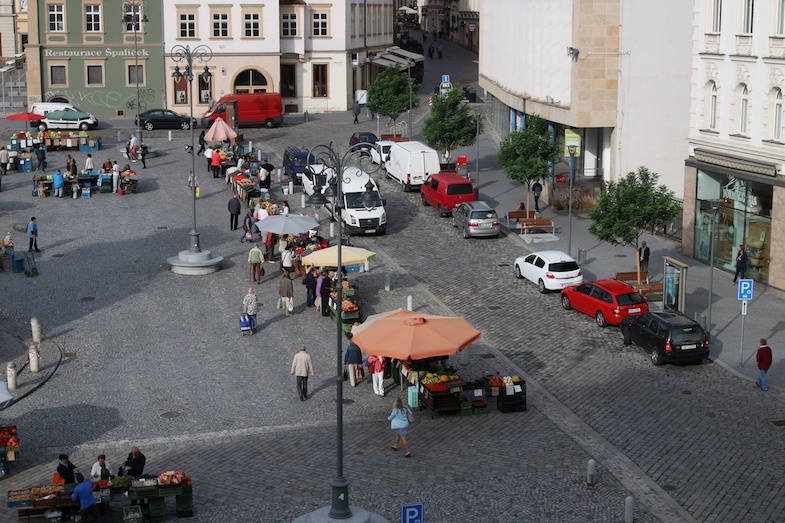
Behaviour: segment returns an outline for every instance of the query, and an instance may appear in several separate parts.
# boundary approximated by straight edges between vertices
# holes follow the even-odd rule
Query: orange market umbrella
[[[368,327],[353,336],[352,341],[358,345],[364,353],[404,360],[416,360],[434,357],[447,356],[457,353],[482,337],[480,331],[476,330],[464,318],[447,317],[408,311],[399,311],[384,317],[378,318]]]
[[[237,137],[237,133],[221,118],[216,118],[210,128],[205,135],[205,140],[213,142],[222,142],[229,139],[233,139]]]

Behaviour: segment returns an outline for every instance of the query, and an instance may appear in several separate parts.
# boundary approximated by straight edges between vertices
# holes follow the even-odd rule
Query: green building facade
[[[30,42],[26,49],[28,69],[28,104],[38,101],[57,101],[68,102],[102,120],[118,118],[132,118],[139,112],[165,106],[166,95],[163,74],[162,13],[161,2],[138,0],[38,0],[29,4]]]

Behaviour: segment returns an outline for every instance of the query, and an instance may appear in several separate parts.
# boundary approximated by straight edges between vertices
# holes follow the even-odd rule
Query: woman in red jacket
[[[384,391],[383,380],[385,365],[385,361],[384,357],[370,355],[367,360],[369,372],[372,374],[374,393],[380,396],[385,396]]]
[[[211,159],[211,165],[212,173],[214,178],[219,178],[221,171],[221,157],[218,149],[214,149]]]

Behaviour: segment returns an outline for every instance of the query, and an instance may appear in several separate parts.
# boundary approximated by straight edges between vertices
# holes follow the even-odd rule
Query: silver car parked
[[[500,223],[496,211],[485,203],[481,201],[473,201],[460,203],[453,211],[452,216],[452,226],[461,228],[463,238],[478,237],[498,237],[500,233]]]

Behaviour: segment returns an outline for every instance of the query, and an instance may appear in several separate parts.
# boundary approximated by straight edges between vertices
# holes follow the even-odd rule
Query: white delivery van
[[[384,164],[389,156],[389,152],[392,146],[396,142],[385,140],[379,140],[373,146],[370,151],[372,162],[376,164]]]
[[[391,145],[387,160],[384,164],[388,177],[399,182],[402,186],[406,193],[415,187],[419,187],[429,175],[437,173],[441,170],[437,151],[419,142],[411,141],[409,142],[397,142]]]
[[[47,116],[49,112],[68,110],[79,111],[76,107],[69,103],[61,102],[36,102],[30,105],[30,112],[44,116]]]
[[[322,164],[313,164],[305,167],[305,168],[302,174],[301,182],[303,187],[303,191],[306,195],[310,196],[316,193],[323,193],[326,188],[328,180],[332,179],[334,175],[333,169],[329,168]]]
[[[358,235],[380,235],[385,233],[387,223],[386,218],[385,201],[381,198],[376,182],[365,172],[355,167],[349,167],[344,170],[342,190],[343,201],[341,206],[336,205],[334,199],[330,198],[330,203],[326,206],[333,219],[342,219],[347,234]],[[375,200],[372,204],[363,203],[362,196],[366,190],[366,186],[370,179]],[[328,181],[335,174],[332,169],[327,169]]]

